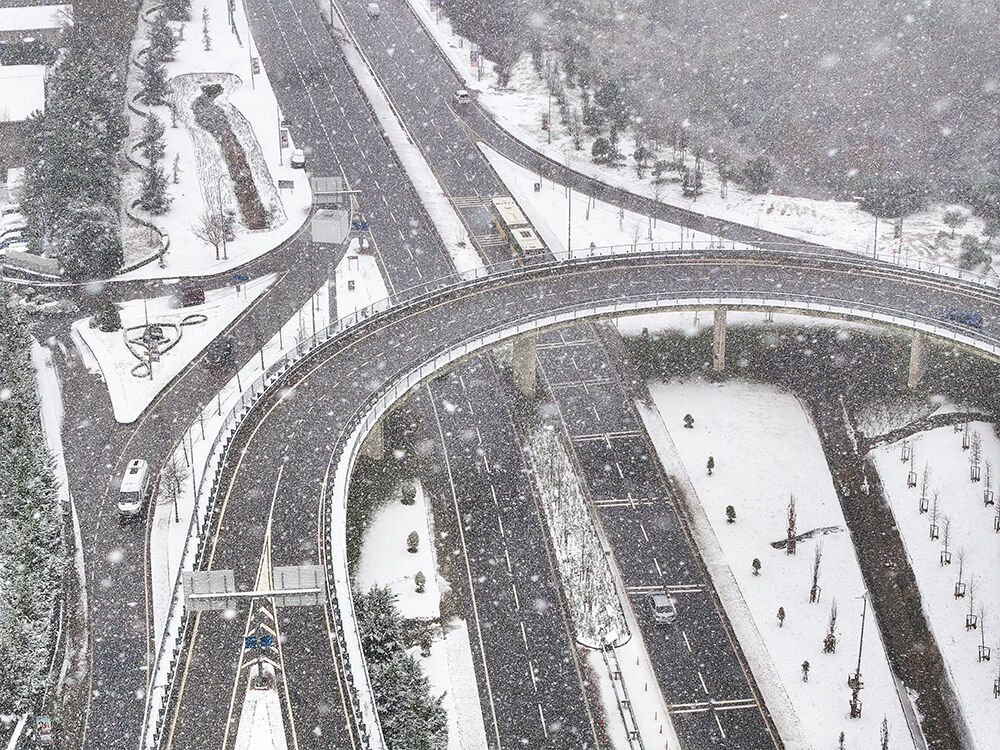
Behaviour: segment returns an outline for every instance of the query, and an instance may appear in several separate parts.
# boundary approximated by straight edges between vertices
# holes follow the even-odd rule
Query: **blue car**
[[[27,241],[20,233],[15,235],[12,235],[0,241],[0,249],[8,249],[6,248],[16,245],[23,244]]]
[[[950,309],[944,314],[944,318],[972,328],[981,329],[984,321],[982,314],[976,311],[965,309]]]

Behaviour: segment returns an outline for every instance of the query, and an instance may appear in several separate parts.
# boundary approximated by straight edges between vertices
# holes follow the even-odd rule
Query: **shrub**
[[[412,553],[416,553],[418,549],[419,541],[419,534],[415,531],[411,531],[407,537],[407,548],[408,552]]]
[[[403,505],[415,505],[416,489],[412,483],[406,483],[402,488],[402,495],[401,500]]]
[[[767,191],[775,175],[775,168],[769,159],[765,156],[759,156],[748,161],[743,170],[743,180],[746,186],[751,192],[758,193],[763,193]]]
[[[418,571],[415,576],[415,587],[417,593],[422,593],[425,591],[426,577],[422,571]]]

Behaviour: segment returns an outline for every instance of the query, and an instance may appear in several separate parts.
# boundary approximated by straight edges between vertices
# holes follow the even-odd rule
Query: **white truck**
[[[150,483],[149,468],[147,462],[141,459],[134,459],[128,464],[121,483],[118,501],[118,508],[122,516],[136,516],[141,513],[148,496]]]

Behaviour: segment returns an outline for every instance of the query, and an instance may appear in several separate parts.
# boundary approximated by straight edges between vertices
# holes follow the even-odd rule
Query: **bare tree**
[[[814,553],[814,562],[812,576],[812,584],[810,592],[810,603],[814,603],[819,600],[821,588],[818,583],[823,546],[821,541],[816,547]]]
[[[786,549],[786,555],[794,555],[796,551],[796,523],[795,500],[794,494],[792,494],[788,503],[787,522]]]
[[[835,598],[831,605],[827,635],[824,638],[823,653],[834,653],[836,650],[836,643],[837,641],[835,632],[837,619],[837,603]]]
[[[173,453],[161,469],[159,491],[159,495],[164,501],[172,503],[174,507],[175,522],[179,522],[178,502],[181,494],[181,485],[189,476],[189,468]]]
[[[199,217],[198,222],[191,226],[193,234],[202,241],[212,245],[215,250],[216,260],[220,259],[220,247],[224,241],[225,237],[226,224],[225,219],[221,212],[210,209],[206,209]]]
[[[951,554],[949,550],[951,520],[949,516],[944,516],[942,525],[943,529],[943,548],[940,557],[940,564],[943,566],[951,563]]]

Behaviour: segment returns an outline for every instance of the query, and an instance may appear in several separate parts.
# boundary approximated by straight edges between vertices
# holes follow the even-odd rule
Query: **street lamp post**
[[[867,599],[868,591],[861,597],[863,600],[863,607],[857,664],[855,673],[847,679],[848,685],[852,691],[852,695],[849,703],[850,709],[850,718],[860,718],[862,707],[861,701],[859,699],[859,693],[863,686],[861,678],[861,667],[864,631],[867,605]]]

